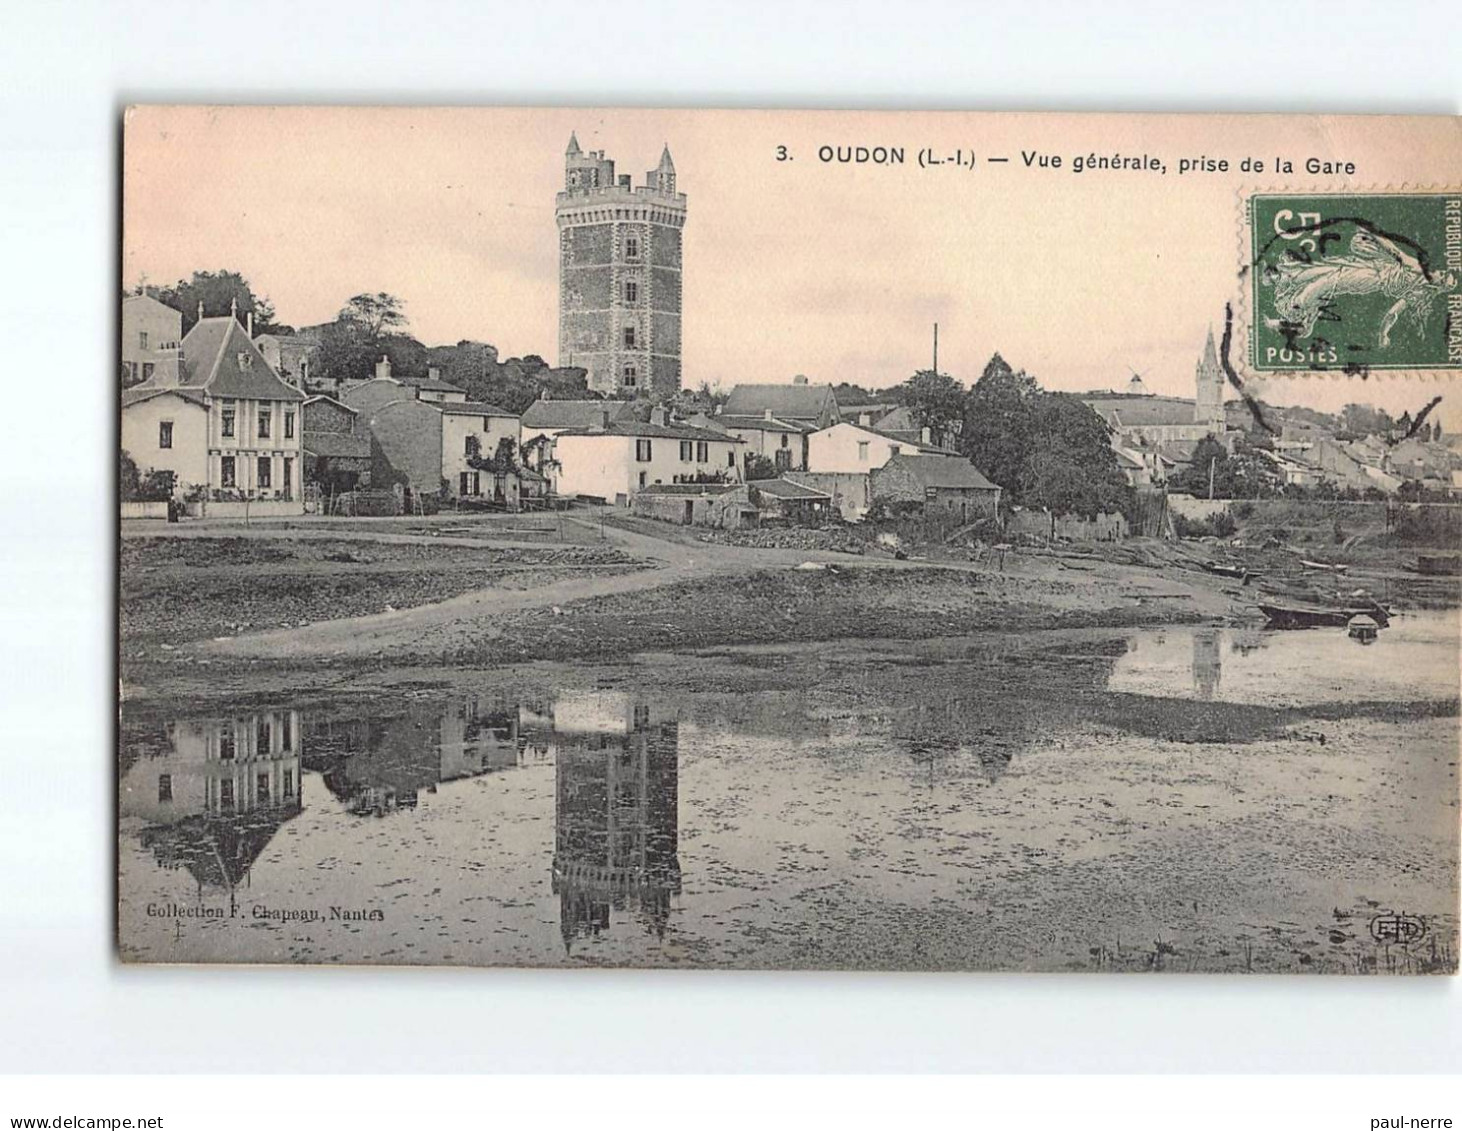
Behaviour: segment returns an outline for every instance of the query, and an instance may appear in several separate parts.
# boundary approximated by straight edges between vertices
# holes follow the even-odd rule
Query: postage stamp
[[[1257,372],[1329,371],[1360,375],[1374,371],[1452,371],[1462,374],[1462,192],[1443,193],[1331,194],[1256,194],[1248,200],[1252,318],[1250,362]]]

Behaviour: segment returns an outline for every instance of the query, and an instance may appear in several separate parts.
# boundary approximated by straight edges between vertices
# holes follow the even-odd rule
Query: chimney
[[[923,443],[927,445],[932,443],[931,434],[931,428],[925,425],[921,430],[921,439]]]
[[[652,424],[663,426],[667,423],[667,414],[664,405],[657,405],[651,409],[650,420]]]
[[[764,411],[764,419],[768,421],[773,420],[773,414],[771,408],[766,408]]]
[[[230,317],[236,319],[237,315],[237,297],[235,296],[231,298],[230,307]]]
[[[201,322],[204,317],[204,303],[200,300],[197,306],[197,321]]]
[[[254,336],[254,315],[252,310],[247,313],[246,330],[248,337],[252,340]]]
[[[388,356],[383,354],[375,367],[375,378],[391,379],[391,364]]]
[[[799,374],[793,377],[793,384],[795,385],[804,386],[808,384],[808,379],[805,375]]]
[[[436,381],[440,380],[440,371],[439,367],[429,365],[427,373],[429,381]]]
[[[867,427],[871,426],[872,422],[870,413],[866,412],[861,412],[858,417],[858,423],[860,426]]]

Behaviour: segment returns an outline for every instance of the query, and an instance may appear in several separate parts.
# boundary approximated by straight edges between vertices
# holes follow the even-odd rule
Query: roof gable
[[[830,384],[807,384],[765,385],[739,384],[732,389],[722,409],[723,414],[761,416],[769,409],[774,417],[785,419],[817,419],[829,408],[836,412],[836,403]]]
[[[257,346],[233,316],[204,318],[198,322],[183,340],[182,346],[186,370],[184,385],[204,387],[211,396],[230,398],[284,401],[299,401],[304,399],[301,392],[278,376]]]
[[[621,419],[627,414],[632,412],[632,405],[626,401],[572,400],[553,400],[539,398],[521,414],[522,426],[529,428],[587,428],[601,422],[605,412],[609,412],[611,422]]]
[[[900,455],[891,457],[875,474],[899,470],[906,471],[923,487],[999,490],[998,486],[992,483],[968,460],[950,458],[937,455]]]

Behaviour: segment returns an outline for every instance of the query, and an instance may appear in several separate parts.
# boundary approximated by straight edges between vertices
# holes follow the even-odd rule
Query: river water
[[[119,777],[119,925],[123,957],[139,961],[417,963],[848,968],[1312,971],[1441,970],[1456,964],[1458,616],[1451,612],[1401,617],[1371,646],[1348,640],[1342,630],[1275,633],[1249,628],[1172,628],[889,644],[861,642],[639,659],[611,670],[558,665],[538,673],[456,673],[439,683],[362,696],[322,695],[175,716],[139,702],[124,711]],[[1378,944],[1373,923],[1388,912],[1425,924],[1400,946]]]

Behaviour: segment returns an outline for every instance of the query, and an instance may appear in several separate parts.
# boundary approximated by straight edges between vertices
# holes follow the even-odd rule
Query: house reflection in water
[[[230,893],[247,880],[253,864],[281,826],[301,811],[301,751],[299,715],[293,709],[249,713],[226,719],[175,721],[166,726],[166,737],[158,749],[135,760],[118,786],[121,815],[148,821],[140,839],[164,868],[187,868],[197,882],[200,898],[206,889],[227,889]]]
[[[562,696],[553,706],[553,737],[556,754],[556,827],[551,889],[559,896],[561,931],[567,952],[575,939],[595,935],[610,928],[612,912],[629,912],[651,933],[663,937],[669,920],[671,897],[681,893],[678,853],[678,721],[655,717],[648,706],[618,692],[584,692]]]
[[[1192,668],[1194,693],[1201,700],[1212,700],[1216,697],[1221,680],[1222,662],[1220,639],[1220,631],[1216,628],[1197,629],[1193,635],[1193,655]]]
[[[329,791],[355,814],[380,816],[417,806],[421,791],[435,792],[438,784],[517,766],[522,761],[517,704],[471,696],[455,700],[408,702],[389,714],[343,719],[322,718],[310,724],[310,768],[319,770]]]

